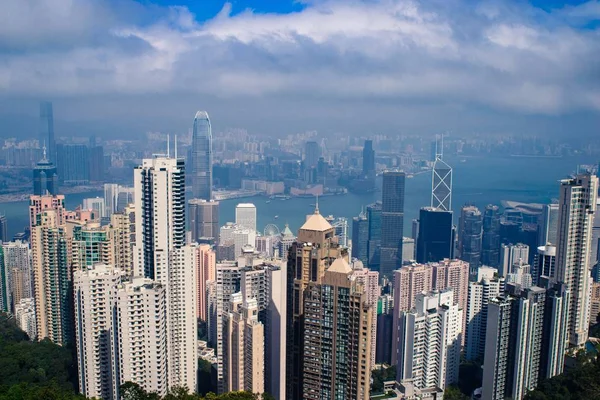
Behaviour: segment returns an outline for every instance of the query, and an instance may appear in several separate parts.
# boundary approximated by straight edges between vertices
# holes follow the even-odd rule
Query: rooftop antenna
[[[43,146],[43,160],[46,160],[46,155],[47,157],[46,150],[46,146],[45,141],[44,139]]]
[[[319,196],[317,193],[316,197],[315,210],[315,214],[319,214],[320,213],[319,210],[319,206],[318,199],[319,201]]]
[[[170,134],[167,134],[167,156],[169,159],[170,155]]]
[[[176,160],[178,155],[177,146],[177,134],[175,134],[174,139],[174,156]]]

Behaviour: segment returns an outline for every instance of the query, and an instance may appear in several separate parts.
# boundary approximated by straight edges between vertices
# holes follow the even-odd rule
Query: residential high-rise
[[[207,111],[198,111],[195,115],[194,119],[191,158],[191,177],[193,198],[208,200],[212,200],[213,172],[213,152],[211,123]]]
[[[110,183],[108,184],[104,184],[105,217],[109,217],[116,212],[122,212],[130,204],[134,204],[134,188]]]
[[[209,244],[202,244],[197,246],[196,256],[198,257],[197,264],[198,268],[196,289],[197,299],[197,318],[207,322],[207,314],[208,310],[207,299],[207,281],[214,281],[216,277],[216,254]]]
[[[0,246],[0,311],[6,313],[10,313],[12,309],[12,306],[11,291],[12,293],[10,272],[6,267],[4,257],[4,251],[2,246]]]
[[[93,210],[96,219],[104,218],[106,215],[106,208],[104,198],[100,197],[94,198],[87,198],[83,199],[83,209],[88,210]]]
[[[235,213],[235,223],[239,226],[249,230],[256,233],[257,224],[257,220],[256,205],[249,203],[241,203],[236,206]]]
[[[368,252],[369,230],[369,222],[365,213],[361,212],[358,216],[353,218],[352,223],[352,257],[358,259],[363,262],[364,265],[368,265]]]
[[[1,246],[3,251],[4,265],[9,281],[8,285],[10,289],[10,302],[13,308],[20,303],[22,298],[33,298],[32,285],[31,254],[29,246],[26,242],[16,241],[2,243]]]
[[[520,260],[526,263],[529,258],[529,246],[521,243],[514,244],[507,244],[503,243],[501,246],[500,255],[500,260],[498,272],[499,276],[505,277],[512,272],[513,265],[517,264]]]
[[[47,194],[57,195],[59,190],[57,168],[47,157],[47,151],[44,146],[42,159],[37,163],[33,171],[33,194],[39,196]]]
[[[556,246],[548,244],[547,245],[538,247],[537,252],[535,256],[534,264],[532,267],[532,275],[534,284],[539,285],[540,277],[544,276],[551,278],[555,276],[556,268]]]
[[[305,168],[309,169],[312,168],[317,167],[318,162],[320,155],[320,149],[319,144],[315,141],[307,141],[305,145],[305,159],[304,157]]]
[[[468,301],[466,323],[466,335],[465,347],[467,360],[475,360],[484,361],[487,320],[488,306],[489,301],[502,293],[504,284],[503,280],[495,277],[497,270],[493,268],[484,266],[479,269],[478,274],[477,281],[469,283]]]
[[[590,257],[591,263],[596,269],[600,268],[599,262],[600,260],[600,196],[597,201],[592,231],[592,248]]]
[[[436,262],[448,258],[453,258],[454,248],[454,242],[452,220],[452,211],[445,211],[439,208],[426,207],[420,209],[419,225],[417,242],[416,261],[419,263]]]
[[[481,260],[483,265],[490,266],[496,268],[498,267],[500,260],[500,212],[498,206],[490,204],[485,209],[483,219],[482,253],[482,257]]]
[[[383,177],[382,198],[381,227],[380,271],[380,276],[392,279],[393,271],[401,266],[402,254],[403,227],[404,211],[405,183],[405,174],[402,172],[393,172],[389,171],[384,173]]]
[[[483,368],[483,384],[482,399],[487,400],[522,399],[528,391],[534,390],[541,379],[540,373],[544,340],[544,324],[546,290],[538,287],[533,287],[511,296],[497,297],[490,300],[488,306],[485,353],[485,360]]]
[[[209,201],[201,199],[191,199],[188,203],[189,207],[190,227],[192,234],[192,241],[197,242],[202,238],[204,240],[210,240],[215,244],[219,239],[219,201]]]
[[[265,360],[264,326],[258,319],[258,305],[256,299],[243,299],[242,293],[238,292],[231,296],[229,311],[224,317],[224,369],[225,391],[246,391],[256,394],[262,394],[265,390],[264,384],[265,378],[264,372]]]
[[[368,234],[367,253],[368,251],[368,266],[371,270],[380,271],[380,257],[381,235],[381,211],[382,209],[381,202],[377,202],[367,206]]]
[[[569,301],[570,293],[564,283],[556,283],[546,277],[541,277],[539,282],[540,286],[546,289],[543,342],[541,354],[540,379],[548,379],[560,374],[563,372],[565,352],[568,339],[568,323]]]
[[[483,227],[483,220],[482,215],[477,207],[467,205],[462,208],[459,223],[458,251],[461,259],[470,264],[470,280],[475,281],[477,277],[477,271],[481,264],[482,239]]]
[[[22,298],[19,303],[15,304],[15,314],[14,312],[15,321],[18,327],[25,332],[26,332],[30,340],[35,340],[37,336],[36,327],[35,302],[33,298]]]
[[[117,286],[121,283],[123,272],[109,265],[97,264],[90,269],[74,271],[74,291],[77,361],[77,368],[79,375],[79,387],[82,394],[89,398],[118,399],[115,379],[117,371],[113,370],[113,362],[118,360],[116,345],[119,341],[116,318]]]
[[[373,140],[365,140],[362,155],[363,153],[363,175],[368,176],[375,172],[375,152],[373,149]]]
[[[118,374],[117,387],[126,382],[136,383],[149,392],[155,392],[160,396],[165,396],[169,388],[168,379],[168,350],[167,291],[165,287],[159,283],[146,278],[134,278],[131,282],[122,284],[118,287],[116,312],[118,320],[118,353],[113,362],[115,366],[113,370]]]
[[[71,268],[68,261],[68,248],[66,232],[61,220],[63,210],[61,203],[59,208],[50,208],[35,214],[32,221],[31,238],[34,295],[36,308],[36,329],[39,340],[49,338],[52,342],[63,345],[71,344],[74,338],[72,318],[73,295],[72,291]],[[47,204],[51,200],[55,200],[50,196],[43,196],[43,202]],[[32,196],[31,203],[35,203],[36,197]],[[33,212],[35,205],[31,204],[30,208]]]
[[[463,321],[463,314],[457,305],[453,303],[453,296],[452,289],[440,292],[421,293],[417,295],[415,307],[409,311],[400,311],[398,329],[399,343],[397,351],[398,364],[397,369],[397,382],[401,383],[407,380],[412,380],[415,388],[421,390],[434,390],[438,388],[443,390],[449,385],[457,383],[458,379]]]
[[[0,241],[2,242],[9,241],[8,232],[8,226],[7,219],[5,215],[0,215]]]
[[[47,147],[48,160],[54,162],[56,159],[56,150],[54,134],[53,111],[52,102],[40,102],[40,126],[39,145]]]
[[[317,281],[309,281],[306,288],[303,306],[304,320],[302,331],[304,352],[302,373],[303,399],[315,400],[328,399],[369,399],[371,360],[371,329],[373,307],[368,305],[365,290],[360,284],[350,279],[353,271],[343,258],[337,258]]]
[[[548,243],[555,245],[557,244],[558,234],[558,222],[559,204],[548,204],[544,206],[543,213],[541,217],[541,223],[538,225],[539,235],[538,241],[539,245],[544,245]]]
[[[379,284],[379,273],[376,271],[370,271],[368,268],[360,267],[360,263],[356,263],[359,267],[354,266],[353,271],[351,276],[353,280],[362,285],[366,296],[366,305],[372,307],[373,311],[371,314],[372,321],[370,322],[369,327],[371,334],[371,357],[370,362],[373,367],[376,363],[376,352],[377,330],[377,311],[378,301],[381,294],[381,288]]]
[[[86,184],[90,181],[89,160],[89,148],[84,144],[58,144],[56,147],[58,176],[62,182],[73,185],[82,184]]]
[[[406,237],[403,238],[402,262],[403,264],[413,262],[415,261],[415,257],[416,253],[415,248],[416,248],[414,239]]]
[[[299,399],[304,398],[303,391],[304,387],[303,376],[304,366],[303,362],[305,350],[304,345],[304,306],[305,292],[309,282],[319,282],[325,271],[333,261],[340,257],[348,257],[347,250],[338,245],[334,229],[316,208],[314,214],[310,216],[299,230],[297,240],[289,249],[287,269],[287,339],[286,398],[291,399]]]
[[[590,258],[593,220],[598,193],[598,178],[591,175],[579,175],[572,179],[562,180],[560,187],[558,229],[556,264],[556,281],[565,283],[570,293],[569,303],[569,343],[574,346],[583,346],[588,338],[589,313],[589,298],[591,279],[590,272],[592,264]]]

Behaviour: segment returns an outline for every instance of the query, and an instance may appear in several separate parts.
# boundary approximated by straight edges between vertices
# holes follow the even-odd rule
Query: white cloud
[[[333,101],[348,99],[380,99],[442,103],[472,104],[502,110],[551,115],[584,110],[600,111],[600,83],[593,66],[600,63],[599,31],[571,26],[566,16],[592,15],[598,9],[598,1],[549,13],[507,0],[483,3],[474,8],[468,0],[457,0],[443,6],[438,2],[402,0],[361,1],[330,0],[308,3],[303,10],[285,15],[257,13],[249,10],[233,15],[228,3],[216,17],[199,23],[186,7],[157,8],[130,4],[115,10],[114,4],[80,0],[4,0],[6,11],[0,15],[0,92],[8,96],[62,94],[73,96],[94,94],[193,93],[226,98],[244,96],[316,97]],[[156,17],[151,23],[141,22],[139,15],[144,13]]]

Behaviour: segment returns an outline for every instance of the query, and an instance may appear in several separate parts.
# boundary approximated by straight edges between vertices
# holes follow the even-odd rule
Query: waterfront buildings
[[[249,230],[252,232],[256,232],[257,225],[256,208],[255,204],[247,203],[241,203],[236,206],[235,213],[235,222],[238,226]]]
[[[209,201],[202,199],[192,199],[188,201],[189,209],[189,220],[191,233],[193,242],[197,242],[200,240],[207,240],[215,244],[219,239],[219,201]]]
[[[77,185],[86,184],[90,181],[89,148],[84,144],[58,144],[56,147],[58,176],[62,182],[72,185]]]
[[[452,222],[452,211],[446,211],[440,208],[426,207],[420,210],[416,257],[418,263],[436,262],[448,258],[453,258],[454,248],[454,232]]]
[[[592,263],[590,259],[592,231],[595,208],[598,194],[598,178],[592,175],[584,174],[571,179],[562,180],[560,186],[557,250],[556,257],[556,280],[565,283],[570,292],[569,305],[569,343],[574,346],[583,346],[588,337],[590,290],[591,279],[590,272]]]
[[[381,219],[381,237],[380,260],[380,276],[385,276],[391,279],[393,275],[393,271],[401,266],[402,254],[403,229],[404,211],[405,183],[405,173],[389,171],[383,174],[382,204]]]
[[[207,111],[199,111],[195,114],[193,126],[191,158],[191,177],[193,197],[199,199],[212,200],[213,174],[213,149],[211,123]]]

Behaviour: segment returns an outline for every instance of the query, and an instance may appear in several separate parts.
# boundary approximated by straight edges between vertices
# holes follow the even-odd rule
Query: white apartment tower
[[[15,307],[19,304],[21,299],[33,297],[32,287],[31,254],[28,243],[19,241],[1,243],[4,254],[4,264],[7,274],[10,278],[9,282],[11,303]]]
[[[249,203],[241,203],[236,206],[235,213],[235,223],[240,226],[253,232],[256,232],[257,228],[257,214],[256,205]]]
[[[33,298],[22,298],[15,306],[15,321],[18,327],[25,332],[26,332],[30,340],[34,340],[37,336],[36,331],[36,325],[35,302]]]
[[[592,244],[592,230],[598,192],[598,178],[589,174],[583,174],[571,179],[562,180],[560,185],[558,235],[556,262],[556,273],[555,280],[566,284],[570,293],[569,320],[569,343],[573,346],[583,346],[588,338],[588,332],[591,289],[591,269],[592,263],[590,259]]]
[[[118,381],[117,371],[114,367],[115,356],[118,351],[116,344],[120,341],[117,336],[115,314],[117,295],[117,288],[123,277],[123,272],[108,265],[98,264],[91,269],[85,270],[75,270],[74,275],[75,329],[80,392],[88,398],[117,399]]]
[[[521,243],[515,244],[502,244],[500,252],[500,265],[498,273],[500,277],[506,277],[510,273],[512,273],[513,266],[521,261],[527,263],[529,256],[529,246]]]
[[[443,390],[449,385],[458,382],[462,331],[463,321],[463,311],[454,303],[452,289],[440,292],[421,293],[417,295],[415,307],[409,311],[400,312],[400,322],[398,326],[398,335],[399,339],[397,359],[398,359],[397,382],[412,380],[415,388],[422,390],[439,388]]]

